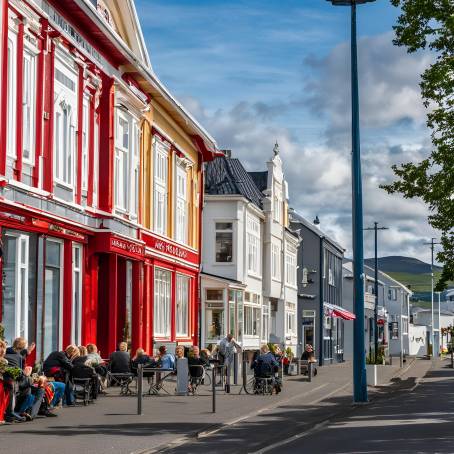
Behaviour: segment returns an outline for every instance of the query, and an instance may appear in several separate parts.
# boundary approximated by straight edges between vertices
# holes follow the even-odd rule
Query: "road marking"
[[[234,425],[247,419],[249,419],[262,413],[273,409],[286,404],[294,400],[307,395],[307,390],[304,392],[299,394],[278,402],[245,415],[222,424],[222,426],[215,429],[201,432],[197,436],[198,439],[205,438],[219,432],[225,428]],[[317,391],[329,385],[325,383],[311,390],[311,392]],[[313,403],[311,402],[305,405],[310,405]],[[325,397],[320,398],[324,399]]]
[[[286,445],[290,443],[313,433],[323,428],[330,423],[330,418],[318,424],[304,432],[295,435],[291,437],[268,446],[250,454],[262,454],[270,451],[273,449]],[[320,402],[345,389],[351,385],[351,381],[345,385],[341,387],[318,399],[312,401],[307,404],[312,405]]]

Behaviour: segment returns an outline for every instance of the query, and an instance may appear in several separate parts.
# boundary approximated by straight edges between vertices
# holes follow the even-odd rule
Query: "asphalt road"
[[[242,423],[225,429],[192,443],[168,449],[163,452],[192,454],[193,453],[273,453],[342,454],[359,453],[363,454],[394,453],[398,454],[454,453],[454,370],[446,368],[446,363],[435,362],[428,374],[417,383],[415,377],[408,377],[400,383],[396,383],[395,390],[383,389],[376,394],[368,405],[357,407],[350,406],[351,396],[337,394],[313,406],[297,406],[287,405],[258,416]]]

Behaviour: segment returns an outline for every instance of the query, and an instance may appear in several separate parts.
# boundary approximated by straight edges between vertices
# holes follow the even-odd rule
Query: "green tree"
[[[433,147],[429,156],[420,162],[411,162],[392,167],[397,179],[391,184],[382,187],[390,193],[400,193],[406,198],[421,198],[430,209],[429,224],[441,232],[442,251],[437,254],[437,259],[444,265],[442,274],[437,284],[437,290],[445,289],[448,281],[454,280],[454,0],[391,0],[392,5],[401,8],[401,13],[394,28],[395,34],[394,45],[406,47],[408,52],[412,53],[424,50],[433,54],[432,63],[421,76],[420,84],[423,104],[427,109],[427,124],[430,129]]]

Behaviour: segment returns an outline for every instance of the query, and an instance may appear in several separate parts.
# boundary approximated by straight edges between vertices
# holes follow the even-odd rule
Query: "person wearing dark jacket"
[[[100,389],[100,385],[99,378],[94,368],[90,365],[90,361],[85,354],[85,356],[80,356],[74,359],[72,363],[73,367],[71,371],[71,379],[91,379],[91,397],[96,400]]]
[[[308,344],[305,347],[305,351],[302,353],[301,360],[306,361],[309,363],[311,363],[315,364],[317,362],[312,345]],[[317,375],[317,369],[314,364],[313,367],[312,365],[313,371],[313,376]]]
[[[110,355],[109,368],[110,372],[115,373],[131,373],[130,360],[130,355],[127,350],[127,343],[122,341],[119,345],[119,350],[114,352]]]
[[[44,374],[48,377],[52,377],[57,381],[65,383],[65,392],[64,403],[69,406],[74,406],[74,398],[72,386],[70,378],[70,374],[73,368],[73,360],[81,355],[80,354],[78,347],[74,345],[70,345],[63,351],[55,351],[49,354],[43,364]]]
[[[274,355],[270,351],[267,345],[263,345],[260,350],[260,353],[251,367],[254,369],[254,375],[257,377],[267,377],[274,376],[279,369],[279,364]],[[274,383],[274,388],[277,395],[281,390],[281,383],[279,378],[275,378]]]

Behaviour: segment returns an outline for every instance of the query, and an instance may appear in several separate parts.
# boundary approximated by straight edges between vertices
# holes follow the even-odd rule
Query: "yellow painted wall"
[[[182,130],[163,109],[160,105],[152,101],[150,111],[145,114],[145,118],[142,124],[141,155],[141,183],[142,195],[140,199],[141,207],[141,223],[145,228],[153,230],[153,152],[151,128],[155,126],[170,142],[194,164],[188,170],[188,203],[187,207],[188,213],[188,246],[199,249],[199,212],[200,208],[197,198],[201,190],[201,185],[199,155],[189,135]],[[167,196],[168,205],[167,236],[172,240],[174,233],[174,194],[175,184],[174,179],[175,175],[174,168],[175,162],[174,153],[169,153],[168,178],[169,182]]]

